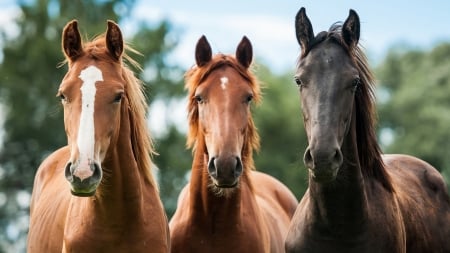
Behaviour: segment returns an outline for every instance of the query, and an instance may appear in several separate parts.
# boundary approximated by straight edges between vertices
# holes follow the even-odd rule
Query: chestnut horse
[[[297,38],[302,49],[295,77],[296,82],[299,87],[305,127],[309,144],[304,155],[304,162],[309,171],[309,188],[302,199],[292,220],[286,243],[287,252],[430,252],[450,252],[450,200],[442,177],[437,170],[427,163],[414,157],[403,155],[382,155],[376,137],[374,128],[375,120],[374,79],[362,50],[358,45],[360,30],[359,16],[352,9],[343,25],[337,24],[333,25],[328,32],[322,32],[315,36],[304,8],[301,8],[296,17],[295,25]]]
[[[58,95],[64,108],[64,123],[68,141],[68,145],[56,151],[43,161],[39,168],[35,179],[30,210],[30,225],[28,239],[28,253],[79,252],[169,252],[169,235],[167,219],[160,199],[156,182],[151,173],[152,162],[150,156],[153,150],[145,119],[147,106],[141,83],[123,63],[124,57],[134,63],[124,52],[125,47],[120,29],[114,22],[109,21],[106,34],[91,42],[83,43],[78,28],[77,21],[72,21],[63,29],[62,46],[69,68],[59,88]]]
[[[190,182],[182,191],[179,197],[177,209],[169,224],[171,230],[172,252],[219,253],[240,252],[258,253],[269,252],[284,252],[284,241],[289,225],[290,220],[298,203],[294,195],[280,182],[268,175],[254,170],[253,150],[259,147],[259,139],[250,111],[251,101],[258,103],[261,99],[261,91],[256,78],[249,69],[252,61],[252,47],[250,41],[244,36],[237,48],[235,57],[229,55],[219,54],[212,56],[212,50],[205,36],[198,41],[195,52],[196,66],[186,73],[186,86],[188,93],[189,130],[187,143],[194,151]]]

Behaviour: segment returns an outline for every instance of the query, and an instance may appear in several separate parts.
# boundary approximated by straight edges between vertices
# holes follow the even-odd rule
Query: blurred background
[[[261,151],[255,154],[256,168],[274,176],[286,184],[300,200],[307,186],[307,172],[303,165],[302,156],[307,145],[302,122],[297,88],[292,80],[299,49],[295,38],[294,18],[300,7],[305,6],[316,33],[328,29],[333,22],[346,20],[349,8],[357,11],[361,20],[361,40],[378,81],[377,95],[379,119],[377,128],[381,145],[385,153],[401,153],[413,155],[425,160],[442,172],[448,184],[450,180],[450,42],[450,1],[373,1],[369,3],[355,0],[347,1],[284,1],[258,0],[249,1],[117,0],[31,0],[15,1],[5,0],[0,3],[0,252],[25,252],[30,196],[36,169],[46,156],[66,143],[61,106],[55,94],[68,66],[57,67],[64,59],[61,49],[61,32],[65,24],[72,19],[78,19],[81,32],[87,40],[105,31],[107,19],[115,20],[121,27],[127,41],[144,55],[133,56],[143,67],[144,71],[137,73],[145,82],[150,106],[149,123],[158,153],[153,160],[157,166],[162,199],[169,218],[175,210],[178,193],[187,181],[192,158],[191,151],[185,148],[186,119],[183,74],[194,62],[194,48],[199,37],[205,33],[215,52],[233,53],[243,35],[247,35],[253,43],[255,58],[255,72],[265,87],[262,105],[253,108],[253,113],[261,138]]]

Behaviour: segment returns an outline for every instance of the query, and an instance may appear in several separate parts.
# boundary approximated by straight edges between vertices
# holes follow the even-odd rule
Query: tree
[[[381,138],[388,136],[388,140],[383,144],[387,153],[404,153],[418,157],[428,162],[439,170],[446,178],[447,182],[450,182],[450,133],[449,129],[450,123],[450,43],[444,43],[437,46],[430,51],[420,50],[403,50],[393,49],[377,69],[377,77],[380,81],[382,94],[379,105]]]
[[[135,0],[100,1],[90,0],[76,1],[37,0],[20,3],[21,14],[16,20],[19,36],[13,38],[2,35],[3,45],[3,61],[0,66],[0,102],[7,111],[4,126],[4,145],[0,152],[0,251],[23,252],[28,223],[28,203],[35,173],[40,163],[49,153],[66,144],[61,106],[55,96],[58,86],[66,71],[66,66],[57,68],[58,64],[64,59],[61,50],[61,30],[67,22],[75,18],[79,21],[82,33],[92,37],[105,31],[107,18],[119,22],[131,12]],[[158,98],[150,90],[157,90],[159,94],[173,95],[182,90],[181,78],[177,81],[165,74],[177,71],[178,67],[165,65],[165,55],[175,46],[176,41],[169,39],[170,24],[164,21],[152,28],[144,23],[139,23],[139,30],[132,41],[136,49],[142,52],[144,56],[135,56],[145,69],[157,73],[145,79],[150,89],[149,102]]]
[[[261,106],[253,108],[255,121],[261,140],[261,148],[260,152],[255,154],[255,158],[256,168],[269,174],[277,178],[285,184],[292,190],[299,200],[308,186],[308,174],[307,170],[303,164],[303,154],[307,146],[307,140],[302,117],[298,90],[293,80],[293,73],[289,72],[279,75],[274,74],[265,65],[260,65],[257,69],[256,73],[263,86],[263,98]]]
[[[156,149],[161,154],[153,158],[159,169],[160,194],[164,204],[165,209],[169,219],[170,219],[176,209],[178,196],[181,190],[188,181],[192,162],[192,158],[191,151],[187,149],[185,145],[186,139],[185,137],[186,133],[181,132],[176,126],[171,123],[166,134],[161,137],[156,139]]]

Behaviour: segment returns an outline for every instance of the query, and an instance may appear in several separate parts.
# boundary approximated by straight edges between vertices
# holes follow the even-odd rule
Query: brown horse
[[[58,95],[64,108],[64,123],[68,141],[68,145],[52,153],[40,166],[35,179],[30,210],[30,225],[28,239],[28,252],[46,253],[59,252],[169,252],[169,234],[167,221],[155,181],[150,171],[152,164],[150,155],[153,151],[150,137],[146,125],[145,115],[147,106],[141,83],[123,63],[123,58],[127,58],[129,62],[134,63],[124,52],[125,47],[120,29],[114,22],[109,21],[106,34],[91,42],[83,43],[78,28],[77,21],[72,21],[63,29],[62,46],[69,68],[59,88]]]
[[[302,49],[295,78],[300,90],[304,122],[309,144],[304,156],[304,162],[309,171],[309,187],[298,207],[292,221],[286,242],[286,252],[450,252],[450,200],[442,177],[437,170],[425,162],[411,156],[399,155],[381,155],[374,128],[375,121],[374,78],[368,67],[366,58],[358,44],[359,38],[360,24],[358,15],[352,10],[343,25],[333,25],[328,32],[322,32],[315,36],[304,8],[301,8],[296,17],[296,35]]]
[[[170,222],[172,245],[172,252],[216,252],[250,252],[285,252],[283,244],[290,220],[297,205],[297,200],[287,187],[272,177],[254,170],[253,150],[259,147],[259,139],[250,111],[251,101],[260,102],[261,94],[259,84],[249,68],[252,61],[252,47],[250,42],[245,36],[237,47],[235,58],[229,55],[219,54],[212,56],[212,50],[207,40],[203,35],[197,43],[195,55],[197,65],[186,73],[186,87],[188,91],[188,103],[189,121],[188,146],[193,147],[194,153],[190,182],[182,191],[179,197],[177,210]]]

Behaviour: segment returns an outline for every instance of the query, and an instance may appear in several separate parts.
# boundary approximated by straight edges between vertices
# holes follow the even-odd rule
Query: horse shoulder
[[[184,186],[180,193],[178,197],[177,203],[177,207],[175,212],[171,218],[169,224],[171,228],[176,225],[181,221],[186,221],[188,218],[189,203],[189,198],[190,192],[189,194],[190,183],[189,183],[185,186]]]
[[[54,152],[45,159],[39,167],[36,174],[31,198],[30,211],[30,225],[27,244],[28,252],[61,252],[62,242],[62,238],[64,230],[64,224],[71,195],[70,190],[64,177],[64,171],[65,163],[68,159],[69,153],[69,149],[65,147]]]
[[[391,176],[394,185],[395,193],[399,203],[405,225],[407,237],[413,239],[408,242],[408,247],[425,250],[436,249],[435,247],[444,247],[448,252],[450,249],[450,217],[450,199],[444,179],[437,169],[426,162],[413,156],[403,155],[384,155],[384,160],[387,170]],[[442,252],[438,250],[434,252]]]
[[[41,164],[37,170],[35,177],[33,186],[31,203],[30,208],[32,212],[35,202],[39,200],[39,199],[42,194],[42,190],[48,185],[52,185],[60,181],[64,181],[64,168],[69,156],[69,151],[68,147],[63,147],[54,152],[47,157]]]
[[[188,245],[184,241],[189,231],[188,225],[189,221],[189,197],[190,193],[189,192],[190,184],[187,184],[181,191],[178,198],[176,211],[171,218],[169,224],[170,235],[171,241],[171,246],[172,252],[179,252],[183,250],[178,247],[182,247],[184,245]]]
[[[252,183],[256,197],[256,200],[263,216],[266,222],[268,231],[270,235],[272,252],[276,252],[283,251],[284,247],[284,240],[288,232],[290,221],[296,209],[298,203],[293,193],[282,183],[273,177],[263,173],[255,171],[251,172]]]
[[[275,178],[267,174],[261,172],[255,171],[251,171],[252,179],[252,183],[254,187],[255,194],[262,200],[266,201],[271,206],[276,209],[283,212],[290,220],[292,217],[297,207],[298,202],[294,194],[285,185]]]
[[[300,201],[294,214],[291,220],[289,231],[286,237],[285,246],[286,252],[307,252],[309,239],[314,235],[311,229],[313,227],[312,224],[314,221],[313,213],[311,211],[311,205],[312,205],[308,188]],[[308,250],[313,251],[313,248]]]
[[[400,189],[395,190],[406,190],[410,191],[414,190],[423,191],[424,194],[434,199],[445,202],[449,204],[449,200],[446,183],[443,177],[436,168],[435,168],[428,163],[418,158],[407,155],[384,155],[383,159],[389,174],[391,174],[394,184],[400,184],[405,186]]]

